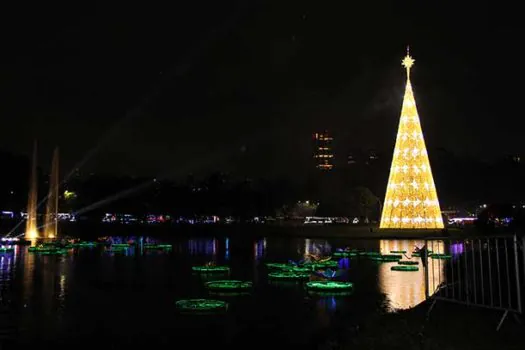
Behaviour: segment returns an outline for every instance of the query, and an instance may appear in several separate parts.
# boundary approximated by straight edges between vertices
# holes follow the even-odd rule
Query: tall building
[[[333,162],[334,158],[333,149],[333,139],[327,131],[323,132],[313,133],[314,147],[314,156],[315,164],[316,168],[324,171],[328,171],[332,169],[334,165]]]
[[[403,59],[402,64],[406,68],[407,78],[405,91],[400,120],[394,152],[380,224],[380,228],[393,229],[440,229],[444,227],[439,203],[417,109],[410,80],[410,70],[414,63],[413,59],[407,52],[407,56]]]

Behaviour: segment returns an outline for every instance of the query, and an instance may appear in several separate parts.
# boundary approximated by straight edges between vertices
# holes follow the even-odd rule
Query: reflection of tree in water
[[[377,300],[377,302],[376,309],[381,312],[390,312],[392,309],[391,304],[392,306],[392,301],[387,294],[383,293],[380,293],[380,297]]]
[[[414,272],[407,272],[391,271],[392,264],[384,263],[378,265],[378,285],[381,293],[386,294],[388,303],[386,309],[390,311],[397,309],[407,309],[415,306],[425,300],[425,277],[421,257],[412,257],[412,253],[416,247],[422,247],[425,242],[420,240],[380,240],[380,250],[383,254],[387,254],[393,251],[406,251],[403,255],[403,260],[409,260],[418,262],[421,270]],[[444,264],[440,261],[436,262],[430,258],[429,269],[429,287],[431,292],[435,290],[444,277]],[[444,245],[442,241],[429,241],[428,249],[436,253],[444,253]]]
[[[318,255],[320,256],[328,254],[332,251],[331,246],[326,240],[317,240],[305,239],[305,243],[304,254]]]

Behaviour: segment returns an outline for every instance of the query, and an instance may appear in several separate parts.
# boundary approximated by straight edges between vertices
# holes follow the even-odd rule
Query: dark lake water
[[[302,283],[278,282],[268,281],[265,262],[285,262],[290,259],[299,260],[306,253],[329,254],[337,248],[344,247],[387,253],[393,250],[411,250],[424,242],[403,240],[322,240],[279,238],[256,239],[246,238],[168,239],[158,241],[174,244],[171,252],[144,251],[139,248],[130,248],[126,254],[110,254],[102,247],[72,249],[66,256],[44,256],[28,252],[27,247],[19,246],[14,253],[0,255],[0,284],[3,327],[12,326],[18,329],[14,336],[20,344],[48,344],[62,348],[83,345],[101,348],[127,348],[136,344],[171,345],[184,341],[195,349],[228,343],[255,348],[274,346],[313,348],[321,340],[373,313],[384,312],[412,307],[424,300],[424,277],[422,268],[417,272],[398,272],[389,270],[393,263],[378,263],[364,258],[340,259],[341,279],[353,282],[356,289],[350,296],[311,296],[306,292]],[[204,287],[205,278],[192,273],[191,267],[211,261],[229,265],[231,269],[230,278],[253,281],[254,289],[251,295],[235,297],[212,297],[229,301],[229,311],[223,315],[191,316],[178,314],[174,303],[179,299],[211,297]],[[442,268],[438,267],[434,272],[439,276]]]

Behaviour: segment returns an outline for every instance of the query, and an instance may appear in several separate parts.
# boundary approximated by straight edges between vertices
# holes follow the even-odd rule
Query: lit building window
[[[334,166],[332,162],[334,155],[332,151],[332,144],[333,138],[329,135],[327,131],[314,133],[314,153],[313,157],[316,161],[315,165],[317,169],[324,170],[331,170]]]

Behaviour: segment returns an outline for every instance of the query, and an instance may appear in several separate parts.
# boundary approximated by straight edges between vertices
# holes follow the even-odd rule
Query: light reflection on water
[[[407,309],[417,305],[425,300],[425,282],[424,271],[421,258],[417,257],[412,257],[411,254],[415,247],[421,248],[424,244],[424,241],[418,240],[380,240],[380,251],[385,254],[395,251],[405,250],[408,254],[404,254],[403,260],[411,260],[419,262],[419,271],[413,272],[391,271],[391,267],[397,263],[383,263],[379,264],[378,281],[379,287],[382,293],[384,293],[389,301],[389,310],[402,309]],[[429,282],[430,294],[433,294],[438,288],[440,281],[444,281],[444,263],[434,263],[430,257],[427,261],[430,268],[429,273]],[[436,253],[444,253],[444,245],[442,241],[436,242],[427,248]]]
[[[26,251],[22,253],[23,263],[23,269],[22,273],[23,277],[23,287],[22,289],[23,295],[22,299],[24,303],[24,308],[28,305],[33,294],[33,286],[35,278],[35,258],[36,258],[35,254],[31,254]]]
[[[230,257],[230,251],[229,244],[230,240],[229,238],[225,238],[225,254],[224,259],[225,261],[229,261]]]
[[[264,263],[269,261],[282,262],[302,259],[305,253],[324,256],[338,248],[349,246],[353,248],[388,253],[393,250],[406,250],[408,259],[415,246],[421,247],[424,241],[410,240],[372,240],[360,242],[349,240],[343,243],[336,243],[332,240],[304,239],[287,240],[271,238],[240,240],[233,238],[208,239],[200,238],[170,242],[181,246],[181,251],[162,252],[143,260],[137,248],[136,256],[110,255],[101,248],[76,250],[65,256],[43,256],[27,252],[27,247],[18,247],[14,254],[0,256],[0,286],[2,290],[10,286],[17,280],[21,284],[19,312],[24,316],[28,326],[48,322],[51,330],[62,327],[72,319],[76,322],[79,311],[104,313],[101,306],[125,296],[131,300],[141,300],[146,292],[161,310],[166,305],[172,305],[174,300],[181,297],[206,297],[201,293],[203,280],[192,275],[191,266],[202,263],[205,259],[217,259],[220,264],[226,261],[232,268],[233,273],[230,278],[252,280],[255,287],[253,298],[259,302],[278,305],[284,311],[298,299],[311,305],[318,323],[329,327],[337,313],[358,315],[376,311],[376,302],[363,302],[363,296],[374,301],[380,298],[379,293],[386,294],[388,310],[411,308],[425,299],[424,273],[421,264],[419,272],[399,272],[389,270],[395,263],[377,263],[363,257],[339,259],[339,267],[348,272],[340,275],[340,279],[354,281],[357,292],[349,296],[309,296],[301,282],[268,281]],[[446,262],[438,260],[430,265],[429,282],[431,290],[435,290],[443,278],[443,273]],[[142,305],[138,303],[129,314],[125,314],[121,317],[131,319],[139,316]],[[431,249],[438,253],[444,253],[444,244],[437,241]],[[15,273],[17,258],[19,271]],[[300,315],[295,322],[302,322]],[[133,286],[144,286],[142,290]],[[87,316],[86,326],[90,327]],[[157,295],[166,295],[163,299]]]
[[[254,254],[255,260],[259,260],[265,255],[266,251],[266,238],[259,240],[254,243]]]
[[[464,243],[455,243],[450,245],[450,250],[453,257],[457,257],[464,253],[465,249]]]
[[[332,316],[338,308],[338,301],[335,296],[328,296],[324,297],[321,297],[317,300],[316,305],[317,314],[319,318],[319,322],[325,327],[329,327],[331,323]]]
[[[191,255],[203,255],[211,257],[215,257],[217,253],[218,249],[218,240],[214,238],[212,239],[190,239],[188,242],[188,250]]]
[[[302,249],[298,249],[299,253],[303,255],[309,254],[316,255],[326,255],[330,254],[332,250],[331,246],[327,240],[323,240],[305,239],[304,241],[304,245]]]

